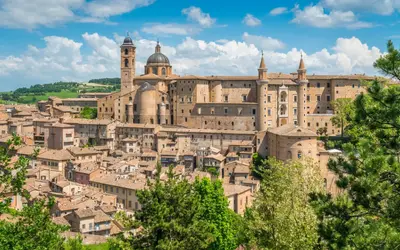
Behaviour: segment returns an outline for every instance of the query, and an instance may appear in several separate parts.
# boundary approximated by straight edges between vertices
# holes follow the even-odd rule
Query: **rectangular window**
[[[224,108],[224,114],[228,114],[228,108]]]
[[[256,109],[252,109],[252,114],[255,115],[256,115]]]
[[[295,96],[297,95],[293,96],[293,100],[296,104],[297,102],[297,96]]]
[[[242,101],[245,102],[247,101],[247,96],[246,95],[242,95]]]
[[[318,95],[317,97],[317,101],[321,101],[321,96]]]
[[[327,100],[328,102],[331,101],[331,97],[329,96],[327,96]]]
[[[311,100],[311,99],[310,95],[307,95],[307,101],[310,102]]]
[[[271,103],[272,97],[273,96],[269,95],[267,97],[267,102],[270,103]]]
[[[293,114],[296,115],[297,115],[297,108],[294,108],[293,110]]]
[[[224,101],[227,102],[228,102],[229,98],[228,100],[228,95],[225,95],[224,97]]]
[[[268,116],[271,116],[272,115],[272,111],[270,107],[268,110]]]

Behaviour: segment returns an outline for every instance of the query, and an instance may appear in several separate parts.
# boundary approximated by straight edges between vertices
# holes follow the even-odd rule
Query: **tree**
[[[317,192],[322,190],[323,186],[319,168],[309,160],[288,162],[284,163],[273,158],[268,160],[268,168],[263,172],[260,190],[256,195],[252,207],[247,210],[244,219],[246,223],[244,233],[247,247],[257,249],[312,249],[316,244],[318,239],[317,228],[317,218],[312,207],[308,202],[309,194],[313,192]]]
[[[131,246],[135,249],[193,249],[194,246],[197,249],[235,249],[238,245],[236,234],[238,229],[234,223],[238,220],[238,215],[234,214],[228,207],[228,202],[224,195],[221,181],[212,181],[207,178],[201,179],[196,179],[194,183],[190,183],[186,180],[179,180],[173,177],[172,168],[170,168],[167,182],[161,182],[158,174],[154,183],[149,183],[149,188],[138,192],[138,199],[142,207],[141,210],[136,212],[135,217],[137,224],[140,229],[137,235],[129,239]],[[160,167],[158,167],[158,173],[160,173]]]
[[[355,112],[349,123],[349,134],[352,140],[343,146],[345,156],[329,160],[328,167],[338,176],[337,185],[345,191],[336,197],[330,195],[318,193],[311,196],[313,205],[318,213],[320,242],[322,248],[335,249],[383,249],[398,248],[400,244],[400,158],[400,85],[386,85],[382,79],[376,79],[367,85],[368,93],[358,96],[354,103]],[[399,79],[400,65],[399,51],[394,49],[393,45],[389,40],[388,45],[389,53],[377,60],[374,66],[390,77]]]
[[[0,214],[6,218],[5,220],[0,220],[0,243],[1,249],[59,249],[62,247],[63,239],[59,234],[68,228],[57,225],[52,222],[50,212],[50,207],[54,204],[53,199],[32,201],[31,205],[23,207],[22,211],[15,211],[9,207],[11,199],[7,197],[7,194],[19,195],[28,200],[29,200],[29,193],[23,187],[25,180],[26,171],[29,161],[26,157],[19,157],[15,163],[11,164],[12,151],[15,151],[15,147],[21,145],[21,138],[15,135],[7,142],[7,147],[0,147],[0,185],[1,187],[0,198],[3,202],[0,203]]]
[[[331,119],[333,125],[339,128],[341,128],[341,137],[345,136],[344,135],[344,130],[348,124],[351,116],[353,112],[353,102],[351,99],[347,98],[340,98],[332,102],[334,111],[335,111],[335,114]]]
[[[84,107],[82,111],[81,112],[81,117],[85,119],[96,119],[97,117],[97,108]]]

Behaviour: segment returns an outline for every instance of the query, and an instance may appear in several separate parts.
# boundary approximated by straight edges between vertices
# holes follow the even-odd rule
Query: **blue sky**
[[[169,57],[176,74],[227,75],[256,75],[262,49],[265,55],[269,71],[290,73],[296,70],[300,54],[304,54],[310,74],[351,74],[356,73],[377,74],[372,65],[373,61],[385,52],[387,39],[393,39],[396,45],[400,44],[400,0],[317,0],[313,2],[302,0],[296,2],[284,0],[274,0],[235,2],[224,0],[214,1],[118,0],[60,0],[56,1],[38,0],[0,0],[0,91],[11,90],[19,87],[62,80],[85,81],[94,78],[119,76],[119,44],[128,30],[137,45],[137,73],[141,75],[146,58],[153,52],[156,39],[160,39],[163,52]]]

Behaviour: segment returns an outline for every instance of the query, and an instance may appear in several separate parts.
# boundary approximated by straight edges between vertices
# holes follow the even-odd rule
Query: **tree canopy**
[[[84,107],[80,114],[82,118],[87,119],[96,119],[97,117],[97,108],[85,107]]]
[[[381,79],[376,79],[367,85],[367,93],[359,95],[354,102],[354,113],[349,121],[348,131],[351,141],[343,146],[345,154],[337,159],[331,159],[328,165],[330,170],[337,174],[337,185],[345,191],[336,197],[319,193],[312,195],[312,202],[316,210],[319,220],[320,247],[331,249],[394,249],[400,247],[400,154],[400,86],[386,83]],[[377,60],[374,66],[390,77],[399,80],[400,64],[399,50],[394,49],[393,43],[388,41],[388,53]]]

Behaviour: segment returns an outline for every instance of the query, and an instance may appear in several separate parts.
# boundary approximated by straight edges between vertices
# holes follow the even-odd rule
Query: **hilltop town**
[[[48,100],[40,101],[35,105],[2,105],[0,112],[0,145],[6,147],[13,134],[20,136],[23,143],[14,149],[15,157],[24,156],[30,160],[24,188],[29,192],[32,200],[42,197],[55,197],[55,203],[51,212],[55,223],[69,226],[72,234],[81,233],[89,243],[104,242],[107,237],[119,234],[127,229],[114,217],[120,210],[132,216],[142,208],[136,195],[138,191],[146,189],[157,174],[157,164],[161,165],[160,180],[168,178],[168,167],[173,165],[173,175],[179,179],[186,179],[192,182],[198,177],[222,180],[225,195],[229,202],[229,208],[242,216],[247,208],[251,206],[255,193],[260,189],[260,181],[252,171],[253,154],[263,157],[274,157],[279,160],[286,161],[310,158],[318,165],[327,192],[337,195],[336,176],[327,169],[328,160],[340,154],[340,150],[328,150],[319,136],[339,136],[343,129],[331,123],[335,114],[332,103],[341,98],[354,99],[365,91],[360,81],[375,79],[364,75],[308,75],[305,61],[299,57],[299,67],[284,73],[268,71],[268,58],[260,57],[259,69],[254,69],[255,76],[205,76],[189,75],[181,76],[173,74],[173,64],[163,52],[158,43],[153,54],[149,56],[143,75],[135,75],[135,63],[136,47],[128,35],[121,46],[120,56],[121,80],[121,91],[110,93],[85,93],[76,98],[63,99],[49,96]],[[19,210],[31,201],[11,192],[12,208]],[[80,116],[85,108],[97,109],[97,119],[85,119]]]

